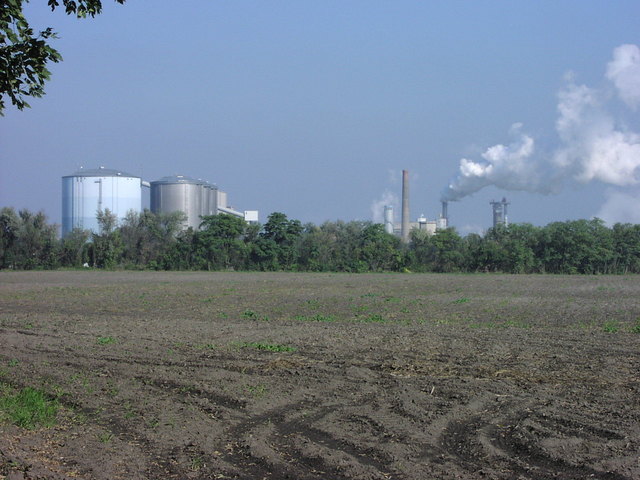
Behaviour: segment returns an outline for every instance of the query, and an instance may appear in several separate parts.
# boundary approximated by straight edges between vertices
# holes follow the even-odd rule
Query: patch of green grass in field
[[[310,299],[306,302],[310,308],[316,310],[320,308],[320,301],[316,299]]]
[[[256,398],[260,398],[264,396],[268,391],[267,387],[263,384],[260,384],[256,385],[249,385],[246,387],[250,394]]]
[[[240,342],[235,345],[239,348],[249,348],[259,350],[274,352],[292,352],[297,351],[297,348],[284,345],[276,344],[261,342]]]
[[[124,406],[125,410],[124,418],[127,419],[132,419],[138,416],[138,415],[133,406],[130,402],[125,402]]]
[[[402,300],[402,298],[398,297],[387,297],[386,299],[385,297],[385,302],[394,303],[400,303]]]
[[[630,332],[633,333],[640,334],[640,319],[637,319],[635,325],[634,324],[631,328],[630,326]]]
[[[355,313],[363,313],[368,311],[370,307],[369,305],[355,305],[351,307],[352,309]]]
[[[44,391],[35,389],[30,387],[26,387],[18,392],[12,392],[9,386],[0,386],[0,417],[9,420],[20,427],[28,429],[34,429],[41,426],[46,427],[50,427],[54,425],[56,420],[56,416],[59,408],[58,400],[49,398]]]
[[[198,456],[196,456],[191,459],[190,469],[195,472],[198,471],[205,466],[205,463],[202,457]]]
[[[524,329],[531,328],[531,324],[517,320],[507,320],[501,325],[505,328],[522,328]]]
[[[617,333],[619,330],[619,325],[617,321],[609,320],[611,321],[607,321],[603,324],[602,329],[605,333]]]
[[[461,304],[466,303],[470,301],[470,299],[465,297],[462,297],[452,301],[451,303],[454,304]]]
[[[269,317],[267,316],[259,316],[255,311],[248,309],[243,312],[242,315],[243,318],[256,320],[265,321],[265,322],[269,321]]]
[[[102,443],[108,443],[113,439],[114,435],[110,432],[104,432],[102,433],[97,435],[98,440]]]
[[[116,343],[116,339],[114,337],[110,336],[102,336],[97,338],[96,343],[99,345],[107,345]]]
[[[388,321],[382,316],[383,315],[378,314],[371,314],[361,320],[364,322],[369,323],[384,323]]]

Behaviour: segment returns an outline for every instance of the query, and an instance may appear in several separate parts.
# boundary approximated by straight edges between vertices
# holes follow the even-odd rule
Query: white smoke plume
[[[482,155],[483,160],[475,161],[464,158],[460,160],[459,171],[442,194],[442,201],[456,201],[485,187],[493,185],[506,190],[547,191],[549,187],[543,182],[533,156],[535,148],[533,138],[521,132],[522,125],[518,123],[511,126],[510,132],[514,139],[512,143],[508,145],[497,144],[487,149]]]
[[[395,212],[399,211],[398,207],[400,202],[398,196],[386,189],[378,200],[374,200],[371,205],[372,219],[374,223],[384,223],[384,207],[388,205],[392,206]]]
[[[558,148],[550,155],[536,155],[534,151],[534,139],[521,132],[522,126],[515,123],[511,133],[517,137],[511,145],[496,145],[486,150],[479,161],[461,159],[458,172],[442,194],[442,200],[458,200],[487,186],[492,185],[502,189],[546,193],[556,192],[564,180],[573,179],[583,184],[595,180],[617,186],[637,185],[640,181],[640,134],[620,126],[606,108],[607,102],[606,92],[575,84],[569,75],[566,86],[558,93],[558,117],[556,129],[560,142]],[[606,78],[612,82],[624,104],[634,110],[640,103],[640,49],[634,45],[622,45],[613,51],[613,60],[607,65]]]
[[[617,88],[619,97],[631,108],[635,110],[640,106],[640,49],[637,45],[626,44],[615,48],[613,54],[613,59],[607,66],[606,76]]]
[[[616,129],[615,121],[604,109],[602,96],[598,92],[583,85],[578,86],[572,83],[560,92],[558,109],[560,114],[556,124],[556,129],[563,145],[555,154],[553,161],[563,171],[571,175],[581,183],[597,180],[616,186],[632,185],[638,183],[638,170],[640,166],[640,135],[631,131]]]

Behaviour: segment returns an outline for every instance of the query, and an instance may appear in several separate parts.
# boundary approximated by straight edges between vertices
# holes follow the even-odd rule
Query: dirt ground
[[[640,479],[640,276],[385,275],[104,272],[0,272],[0,382],[17,389],[27,386],[42,388],[62,403],[56,427],[28,432],[6,422],[0,423],[0,479],[376,479]]]

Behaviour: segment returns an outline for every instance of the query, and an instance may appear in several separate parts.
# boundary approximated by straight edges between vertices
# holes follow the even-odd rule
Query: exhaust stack
[[[441,202],[442,206],[440,217],[437,222],[437,229],[446,229],[448,226],[448,203],[447,201],[443,201]]]

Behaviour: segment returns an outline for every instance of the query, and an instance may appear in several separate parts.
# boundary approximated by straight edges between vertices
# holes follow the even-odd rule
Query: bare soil
[[[0,422],[0,479],[376,479],[639,479],[640,467],[640,276],[389,275],[102,272],[0,272],[0,382],[17,389],[28,386],[44,389],[63,404],[55,427],[30,431]]]

